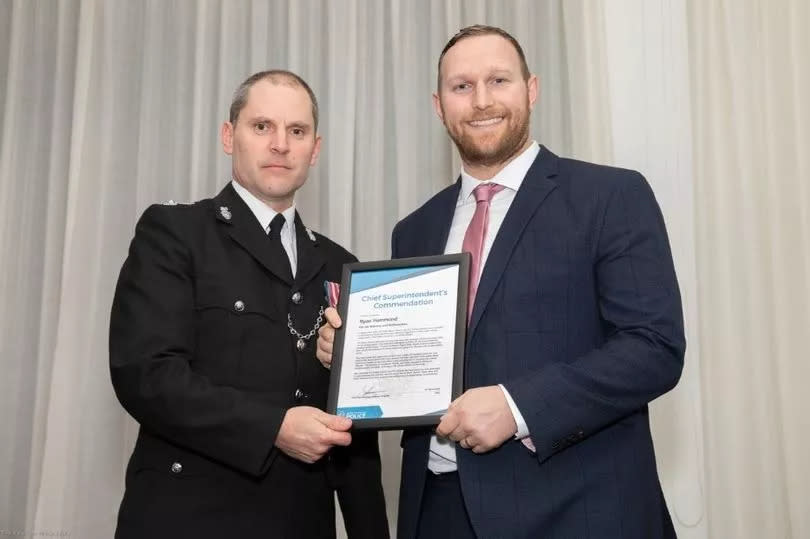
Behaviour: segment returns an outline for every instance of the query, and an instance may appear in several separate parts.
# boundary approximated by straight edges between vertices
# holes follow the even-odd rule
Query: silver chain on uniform
[[[306,341],[313,337],[316,333],[320,327],[323,321],[324,307],[320,305],[318,316],[314,325],[312,329],[306,334],[302,334],[295,329],[293,325],[291,314],[288,311],[288,322],[287,324],[290,334],[294,336],[300,340]]]

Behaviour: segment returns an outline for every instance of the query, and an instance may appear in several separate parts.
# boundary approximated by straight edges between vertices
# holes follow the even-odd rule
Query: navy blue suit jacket
[[[484,267],[468,331],[465,359],[465,389],[504,383],[525,419],[537,450],[535,455],[514,439],[481,456],[459,448],[456,456],[463,497],[478,537],[646,539],[675,536],[658,479],[646,404],[675,386],[681,374],[685,347],[680,296],[663,219],[651,189],[640,173],[560,158],[542,147],[504,219]],[[393,258],[440,254],[444,251],[461,181],[442,191],[395,226],[392,239]],[[403,433],[403,462],[398,529],[400,539],[415,537],[428,457],[430,431],[410,430]]]

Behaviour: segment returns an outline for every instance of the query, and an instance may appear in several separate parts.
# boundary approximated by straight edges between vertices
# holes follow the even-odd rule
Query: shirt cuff
[[[528,427],[520,411],[517,407],[510,394],[502,384],[498,384],[506,399],[517,426],[517,431],[515,434],[515,439],[521,439],[529,436],[530,434]]]

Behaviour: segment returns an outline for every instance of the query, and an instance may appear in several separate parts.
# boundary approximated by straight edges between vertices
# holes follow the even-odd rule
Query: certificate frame
[[[335,332],[327,406],[327,413],[350,417],[353,422],[353,430],[396,430],[411,427],[427,427],[437,425],[450,403],[463,393],[464,357],[466,340],[469,276],[471,256],[466,253],[417,257],[344,264],[337,309],[343,323]],[[355,316],[350,309],[353,282],[360,274],[382,270],[413,270],[413,282],[415,278],[433,271],[438,271],[454,266],[458,268],[454,289],[456,293],[455,301],[450,302],[454,307],[451,332],[453,337],[449,399],[444,406],[423,414],[403,415],[395,414],[386,416],[380,406],[340,407],[344,371],[351,368],[344,359],[348,331],[354,326],[350,317]],[[387,383],[405,380],[407,376],[387,378]],[[399,282],[410,280],[411,276],[399,278]],[[441,386],[442,395],[446,395],[448,388]],[[369,414],[361,409],[376,410]],[[426,269],[422,274],[416,272]]]

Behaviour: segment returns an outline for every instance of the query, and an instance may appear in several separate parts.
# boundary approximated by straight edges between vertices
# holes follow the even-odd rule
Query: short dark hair
[[[239,85],[234,94],[230,108],[229,121],[235,125],[237,121],[239,114],[246,105],[250,88],[255,84],[262,80],[267,80],[273,84],[283,84],[295,87],[301,87],[307,92],[311,101],[315,132],[317,132],[318,124],[318,104],[314,93],[310,87],[301,77],[294,73],[286,70],[275,69],[258,72],[252,75]]]
[[[487,35],[496,35],[502,37],[511,43],[517,52],[521,63],[521,70],[524,80],[529,80],[530,74],[524,52],[517,40],[510,34],[504,30],[498,27],[485,25],[473,25],[461,29],[447,42],[440,55],[437,67],[437,89],[441,88],[441,65],[444,57],[448,50],[461,40],[468,38]]]

